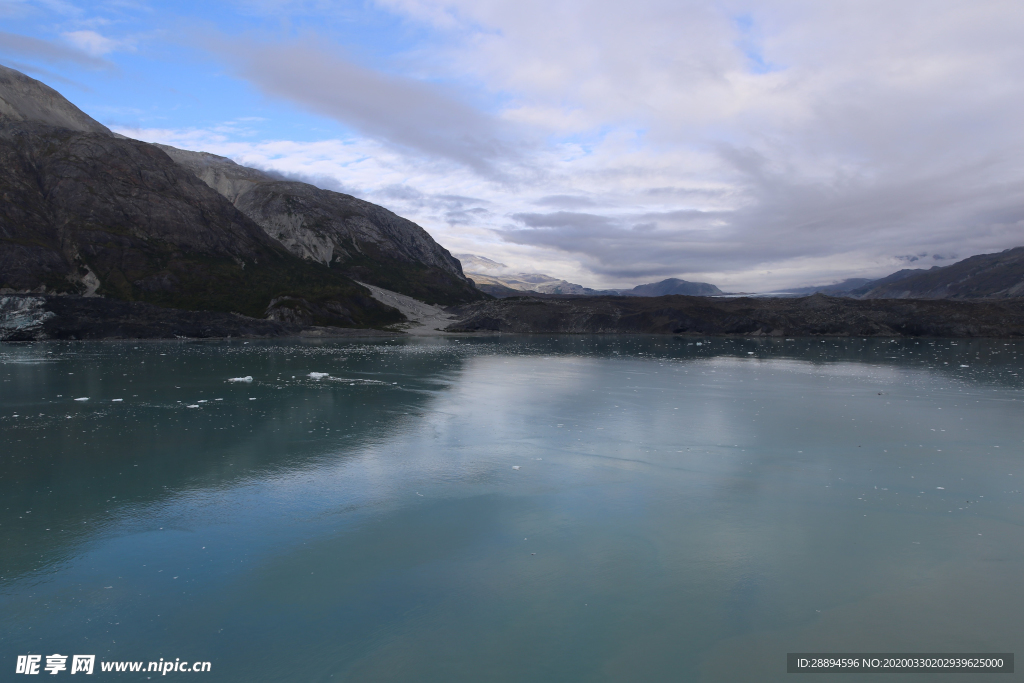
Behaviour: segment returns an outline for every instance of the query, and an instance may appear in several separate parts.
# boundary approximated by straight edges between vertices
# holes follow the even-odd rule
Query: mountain
[[[0,293],[21,292],[99,296],[179,309],[231,312],[293,324],[377,327],[404,320],[398,311],[377,301],[352,276],[404,292],[434,294],[435,300],[468,301],[482,297],[462,275],[459,263],[417,226],[371,204],[301,183],[282,182],[215,156],[208,165],[215,169],[236,167],[238,172],[205,172],[207,177],[236,187],[235,199],[263,223],[252,218],[198,176],[181,151],[178,163],[159,147],[113,134],[46,85],[0,65],[0,275]],[[321,235],[328,252],[311,249]],[[337,239],[340,250],[326,243]]]
[[[1018,247],[997,253],[977,255],[948,266],[932,268],[928,270],[900,271],[853,292],[860,298],[973,299],[983,298],[990,299],[1024,297],[1024,247]]]
[[[510,270],[506,265],[478,255],[467,253],[453,254],[461,263],[463,268],[467,273],[471,271],[479,273],[498,273]]]
[[[517,273],[497,275],[472,271],[467,271],[466,275],[475,283],[478,289],[498,297],[521,295],[525,293],[535,293],[557,295],[589,296],[618,293],[614,290],[595,290],[548,275],[539,273]],[[465,255],[459,254],[458,259],[465,260]]]
[[[10,68],[0,65],[0,119],[8,121],[37,123],[82,133],[94,133],[110,135],[109,129],[92,119],[53,89]]]
[[[717,286],[706,283],[690,282],[675,278],[670,278],[659,282],[635,286],[632,290],[619,290],[620,294],[628,296],[651,297],[670,295],[709,296],[724,294]]]
[[[853,291],[877,281],[869,278],[850,278],[840,282],[824,285],[810,286],[794,288],[781,291],[773,294],[780,296],[802,297],[817,293],[821,293],[833,296],[844,296]]]
[[[510,268],[506,265],[475,254],[455,254],[466,269],[467,274],[481,290],[499,298],[506,298],[524,292],[554,295],[599,296],[615,295],[648,297],[677,294],[699,296],[707,296],[724,294],[716,286],[706,283],[695,283],[673,278],[654,283],[639,285],[631,289],[596,290],[541,273],[512,273]]]
[[[869,280],[863,284],[845,291],[842,295],[849,296],[855,298],[864,298],[864,295],[871,291],[872,289],[908,278],[929,271],[926,269],[903,269],[879,279]],[[940,267],[934,266],[932,271]]]
[[[325,190],[306,183],[284,180],[213,154],[181,150],[170,146],[156,145],[178,164],[192,173],[231,202],[235,207],[297,256],[320,263],[351,278],[396,291],[433,304],[456,304],[483,298],[463,274],[460,262],[436,242],[420,226],[381,207],[346,194]]]

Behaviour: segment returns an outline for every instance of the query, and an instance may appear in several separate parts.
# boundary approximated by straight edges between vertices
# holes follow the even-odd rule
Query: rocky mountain
[[[0,65],[0,119],[26,123],[36,123],[82,133],[96,133],[110,135],[109,129],[94,120],[68,101],[56,91],[42,83],[10,68]]]
[[[997,253],[978,255],[948,266],[934,266],[929,269],[904,269],[879,279],[854,278],[830,285],[797,288],[780,292],[784,296],[804,296],[818,292],[834,296],[873,299],[886,298],[909,299],[992,299],[1024,297],[1024,246]]]
[[[460,265],[419,227],[369,203],[301,183],[283,182],[217,157],[209,158],[203,179],[196,172],[199,154],[176,151],[177,163],[161,148],[111,133],[49,87],[14,70],[0,68],[0,291],[83,295],[144,302],[168,308],[231,312],[293,324],[379,327],[404,320],[398,311],[377,301],[352,277],[448,304],[483,298],[462,275]],[[262,222],[257,222],[206,182],[234,188],[232,198]]]
[[[464,264],[467,274],[481,290],[499,298],[531,293],[554,295],[595,296],[619,295],[626,296],[660,296],[676,294],[700,296],[708,296],[724,294],[716,286],[706,283],[695,283],[673,278],[654,283],[639,285],[631,289],[598,290],[589,288],[541,273],[513,273],[506,265],[475,254],[456,254],[457,258]]]
[[[0,243],[0,292],[40,292],[93,295],[180,309],[235,312],[254,317],[344,326],[380,326],[403,320],[402,314],[374,300],[365,288],[324,266],[299,259],[216,192],[153,145],[115,136],[46,86],[14,70],[0,71]]]
[[[242,166],[221,156],[157,145],[180,166],[188,170],[224,197],[268,234],[301,258],[319,263],[352,278],[411,296],[429,303],[452,304],[484,298],[464,276],[460,262],[437,243],[420,226],[381,207],[345,194],[322,189],[306,183],[284,180],[262,171]]]
[[[1024,247],[1018,247],[997,253],[973,256],[951,265],[923,270],[903,270],[852,291],[851,295],[861,298],[969,299],[976,298],[994,299],[1024,297]]]
[[[801,297],[811,295],[817,293],[821,293],[832,296],[844,296],[857,289],[876,281],[869,278],[851,278],[841,281],[826,285],[821,285],[800,287],[783,290],[773,294],[783,296]]]
[[[544,294],[586,296],[611,293],[592,289],[544,274],[534,273],[518,273],[513,275],[495,276],[479,273],[468,273],[469,277],[474,280],[478,287],[487,286],[499,286],[523,292],[531,292]]]

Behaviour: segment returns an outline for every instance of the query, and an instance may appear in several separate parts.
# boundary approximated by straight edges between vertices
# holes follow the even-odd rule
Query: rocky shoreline
[[[824,336],[955,337],[1024,338],[1024,298],[989,301],[915,300],[854,300],[817,294],[802,299],[730,298],[671,296],[646,298],[622,297],[511,298],[481,302],[445,309],[446,333],[641,334],[670,334],[700,336],[789,337]],[[238,338],[391,336],[406,334],[394,329],[320,327],[244,316],[240,314],[163,308],[146,303],[94,297],[23,294],[0,295],[0,341],[208,338]],[[439,317],[420,332],[441,334]]]
[[[1024,299],[1005,299],[989,301],[885,299],[856,300],[817,294],[803,298],[719,298],[684,296],[634,297],[508,298],[449,308],[459,320],[446,329],[463,332],[561,333],[595,334],[620,333],[757,336],[837,336],[1024,337]]]
[[[307,326],[228,313],[162,308],[151,304],[96,297],[64,296],[25,294],[0,295],[0,342],[55,340],[150,339],[274,338],[292,336],[319,337],[374,336],[393,336],[397,333],[374,329]]]

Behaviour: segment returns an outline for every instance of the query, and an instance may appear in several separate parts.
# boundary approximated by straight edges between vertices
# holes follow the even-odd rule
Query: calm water
[[[1024,652],[1024,465],[1024,341],[688,340],[659,337],[504,337],[343,343],[45,343],[0,346],[0,678],[13,681],[17,654],[95,654],[98,660],[210,660],[211,673],[167,675],[205,681],[785,681],[788,651]],[[947,676],[943,680],[1016,680],[1021,675]],[[149,674],[100,673],[98,679],[145,680]]]

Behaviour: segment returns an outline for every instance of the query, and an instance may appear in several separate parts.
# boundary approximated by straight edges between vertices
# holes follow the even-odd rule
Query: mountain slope
[[[267,233],[299,257],[320,263],[353,278],[432,303],[453,304],[484,298],[465,277],[460,262],[437,243],[420,226],[381,207],[345,194],[321,189],[306,183],[283,180],[258,170],[239,165],[224,157],[157,145],[182,167],[188,170],[223,196]]]
[[[353,326],[389,324],[403,319],[398,312],[373,300],[366,289],[326,267],[297,258],[211,188],[152,145],[115,136],[44,85],[7,68],[0,75],[0,206],[0,290],[92,294],[192,310],[230,311],[297,322]]]
[[[977,255],[951,265],[918,272],[893,280],[894,276],[907,272],[901,271],[873,284],[866,291],[858,292],[861,298],[875,299],[882,298],[955,299],[1024,297],[1024,247],[1018,247],[993,254]]]
[[[83,133],[100,133],[111,134],[108,129],[94,120],[68,101],[56,91],[42,83],[6,66],[0,65],[0,117],[9,121],[34,122]]]

